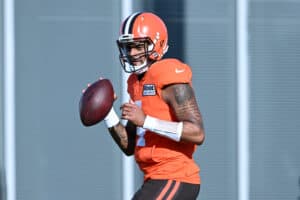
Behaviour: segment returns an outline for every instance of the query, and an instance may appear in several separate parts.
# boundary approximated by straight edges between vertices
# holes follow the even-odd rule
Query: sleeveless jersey
[[[200,183],[199,168],[192,156],[196,149],[196,145],[188,142],[177,142],[144,129],[138,126],[137,131],[136,145],[134,155],[137,163],[144,174],[144,180],[151,179],[171,179],[189,183],[198,184]],[[141,80],[138,80],[137,74],[131,74],[127,80],[128,86],[128,92],[132,100],[141,107],[145,114],[163,120],[174,121],[178,121],[169,106],[163,101],[161,94],[163,88],[168,85],[179,83],[187,83],[191,85],[192,73],[190,67],[176,59],[163,59],[152,64]]]

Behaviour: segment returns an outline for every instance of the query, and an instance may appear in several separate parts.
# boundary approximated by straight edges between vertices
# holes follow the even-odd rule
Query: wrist
[[[174,122],[163,120],[158,119],[147,115],[144,122],[143,127],[144,128],[153,132],[157,134],[168,138],[176,141],[180,141],[183,129],[183,122]]]
[[[108,114],[107,115],[104,119],[105,125],[106,123],[107,128],[110,128],[118,124],[120,120],[113,107],[112,107]]]

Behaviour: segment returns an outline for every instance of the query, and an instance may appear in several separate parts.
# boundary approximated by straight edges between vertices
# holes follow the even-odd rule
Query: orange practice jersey
[[[137,131],[137,136],[135,152],[135,158],[140,168],[144,173],[144,179],[172,179],[189,183],[198,184],[200,183],[199,168],[193,159],[192,156],[196,148],[195,144],[184,142],[177,142],[144,129],[138,126]],[[128,80],[128,92],[132,100],[141,107],[145,114],[164,120],[173,121],[177,121],[170,107],[163,101],[161,94],[163,87],[170,84],[179,83],[187,83],[191,84],[192,73],[190,67],[176,59],[165,59],[156,62],[154,62],[141,80],[137,80],[137,75],[131,74]]]

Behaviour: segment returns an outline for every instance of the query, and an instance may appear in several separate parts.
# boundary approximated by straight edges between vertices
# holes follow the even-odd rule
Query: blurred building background
[[[106,77],[112,80],[116,93],[122,96],[122,71],[119,62],[116,41],[124,12],[124,3],[130,2],[132,11],[153,11],[164,19],[169,29],[169,51],[166,57],[177,57],[191,66],[193,70],[193,83],[204,120],[206,132],[206,142],[198,148],[195,158],[201,167],[202,184],[199,199],[212,200],[300,200],[300,194],[300,38],[300,0],[246,0],[246,47],[240,50],[239,13],[239,0],[185,0],[142,1],[118,0],[107,1],[85,0],[14,0],[14,18],[12,22],[7,21],[7,5],[13,1],[7,0],[0,0],[1,15],[0,25],[0,176],[1,180],[0,200],[91,200],[106,199],[117,200],[124,199],[124,158],[121,152],[111,139],[103,123],[87,128],[81,124],[78,110],[81,91],[87,84],[101,77]],[[7,75],[10,68],[7,61],[7,39],[13,36],[14,48],[13,79],[8,79]],[[134,165],[133,184],[134,190],[141,186],[142,176]],[[246,53],[246,79],[239,74],[241,67],[239,63],[242,52]],[[240,102],[242,93],[248,95],[245,101],[246,112],[241,112]],[[8,169],[9,155],[13,159],[14,169]],[[14,25],[14,36],[7,30],[9,25]],[[241,124],[241,115],[246,115],[246,125]],[[115,104],[116,108],[121,105],[123,98],[119,98]],[[14,191],[15,198],[8,199],[9,191]],[[246,147],[239,145],[244,136]],[[241,83],[246,83],[249,87],[241,88]],[[9,137],[15,143],[7,143]],[[10,102],[9,95],[15,100]],[[16,178],[11,182],[10,177]],[[239,130],[245,131],[244,135]]]

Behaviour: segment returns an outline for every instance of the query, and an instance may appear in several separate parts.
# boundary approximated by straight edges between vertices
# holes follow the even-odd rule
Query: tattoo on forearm
[[[123,152],[127,155],[132,155],[134,152],[135,145],[136,127],[128,122],[129,125],[125,127],[120,123],[113,127],[109,128],[109,131],[112,137],[117,144]]]
[[[110,132],[112,136],[118,145],[123,149],[127,147],[128,143],[128,138],[125,132],[124,131],[124,127],[123,129],[120,125],[116,125],[118,126],[115,126],[109,129]]]

